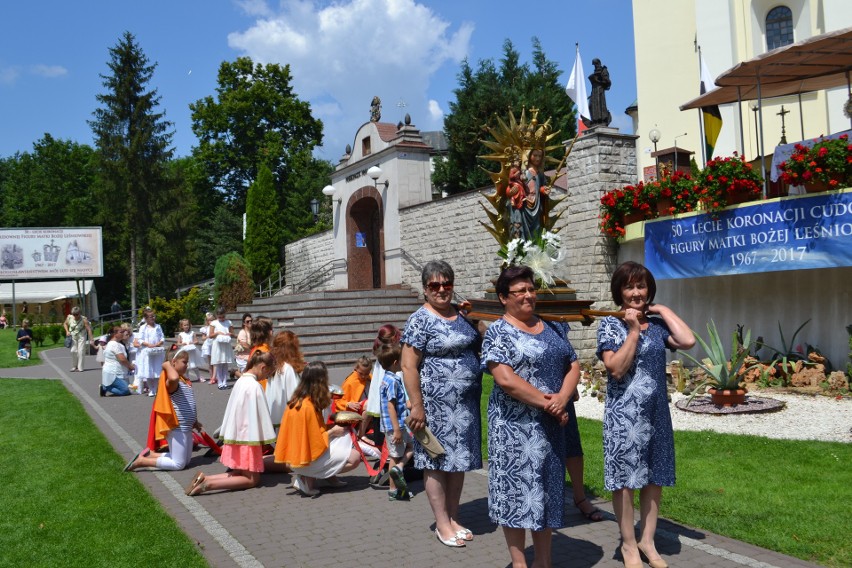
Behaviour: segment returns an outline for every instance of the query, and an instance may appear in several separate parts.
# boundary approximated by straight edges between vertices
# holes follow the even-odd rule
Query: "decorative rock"
[[[822,381],[825,381],[826,377],[824,371],[825,369],[823,364],[814,365],[816,366],[803,368],[792,375],[790,382],[792,386],[797,387],[819,386]]]
[[[841,371],[835,371],[829,374],[827,381],[830,390],[841,390],[849,388],[849,382],[845,374]]]

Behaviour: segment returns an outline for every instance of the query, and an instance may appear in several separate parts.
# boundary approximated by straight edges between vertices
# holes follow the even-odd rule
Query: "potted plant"
[[[741,341],[736,330],[732,336],[731,353],[726,355],[724,345],[718,333],[715,323],[712,319],[707,325],[708,335],[708,341],[704,340],[698,333],[694,334],[707,356],[700,361],[686,352],[681,353],[700,367],[706,374],[706,379],[697,386],[690,398],[690,402],[701,387],[706,387],[714,404],[721,406],[731,406],[744,403],[746,391],[741,385],[740,371],[749,353],[751,342],[751,330],[746,331]]]
[[[759,173],[742,157],[736,154],[732,157],[716,158],[707,162],[706,166],[699,174],[697,181],[699,200],[703,203],[704,209],[710,211],[717,210],[725,206],[755,200],[760,197],[763,181]]]
[[[663,177],[659,183],[659,197],[656,203],[658,216],[665,216],[694,211],[699,201],[695,183],[690,174],[680,171],[676,171],[669,176]]]
[[[848,142],[848,135],[845,134],[837,138],[819,138],[814,140],[814,144],[810,147],[797,143],[791,158],[777,166],[782,170],[781,179],[787,183],[793,185],[804,185],[807,191],[812,192],[824,191],[852,185],[852,146]]]
[[[654,182],[647,184],[640,182],[635,185],[629,185],[609,191],[603,195],[600,201],[600,227],[605,234],[617,238],[623,237],[625,233],[624,227],[628,224],[652,217],[655,213],[655,206],[653,201],[658,185]]]

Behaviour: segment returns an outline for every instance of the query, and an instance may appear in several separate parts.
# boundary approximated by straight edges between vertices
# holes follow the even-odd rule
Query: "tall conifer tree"
[[[168,161],[171,157],[172,124],[164,119],[165,114],[157,111],[160,100],[156,90],[147,88],[157,64],[151,64],[131,33],[126,31],[116,45],[110,49],[109,73],[101,76],[106,92],[95,97],[101,106],[95,110],[90,125],[93,129],[103,181],[100,198],[108,206],[103,209],[109,213],[101,220],[104,226],[105,248],[108,252],[114,247],[120,257],[127,253],[128,263],[117,262],[111,267],[114,277],[119,275],[123,266],[129,275],[131,291],[131,306],[135,313],[137,302],[137,277],[140,261],[146,263],[156,251],[150,249],[147,236],[156,212],[151,206],[162,202],[158,194],[169,191],[165,173]]]

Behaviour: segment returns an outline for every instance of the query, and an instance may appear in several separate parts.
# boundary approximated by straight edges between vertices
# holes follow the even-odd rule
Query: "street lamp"
[[[656,127],[649,132],[649,137],[654,145],[655,163],[655,179],[659,179],[659,157],[656,155],[657,151],[657,143],[661,140],[661,135],[660,131]]]
[[[374,180],[374,186],[378,189],[378,185],[384,185],[384,189],[387,190],[389,186],[389,181],[387,180],[381,183],[376,180],[383,174],[382,170],[377,166],[371,166],[367,171],[367,175]]]
[[[674,147],[677,148],[677,139],[684,136],[687,136],[688,134],[686,131],[685,133],[678,135],[674,137]]]
[[[313,198],[310,202],[310,208],[313,215],[314,223],[318,222],[319,208],[320,204],[317,198]]]
[[[755,127],[756,156],[760,156],[759,139],[759,131],[758,114],[760,110],[760,105],[756,102],[751,102],[750,107],[754,115]]]

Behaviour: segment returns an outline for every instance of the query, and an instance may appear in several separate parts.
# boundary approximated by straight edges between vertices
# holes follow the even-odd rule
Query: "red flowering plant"
[[[655,213],[655,203],[652,196],[656,193],[658,185],[654,182],[647,184],[640,182],[635,185],[629,185],[609,191],[603,195],[600,201],[600,228],[606,234],[612,237],[619,238],[624,236],[625,217],[632,213],[639,213],[642,219],[652,217]]]
[[[763,180],[759,173],[742,157],[735,154],[731,157],[718,158],[708,161],[704,169],[700,172],[696,181],[697,198],[702,203],[705,210],[712,211],[717,210],[730,204],[757,199],[760,197]]]
[[[801,144],[796,144],[794,152],[789,159],[778,166],[782,171],[781,177],[784,182],[793,185],[799,185],[815,182],[822,182],[830,188],[849,187],[852,183],[852,144],[848,144],[848,135],[845,134],[837,138],[829,139],[823,138],[815,139],[813,146],[809,147]]]
[[[698,203],[698,196],[695,184],[690,174],[682,171],[675,171],[674,173],[661,179],[659,183],[659,197],[657,201],[657,210],[660,216],[673,215],[679,213],[694,211]]]

